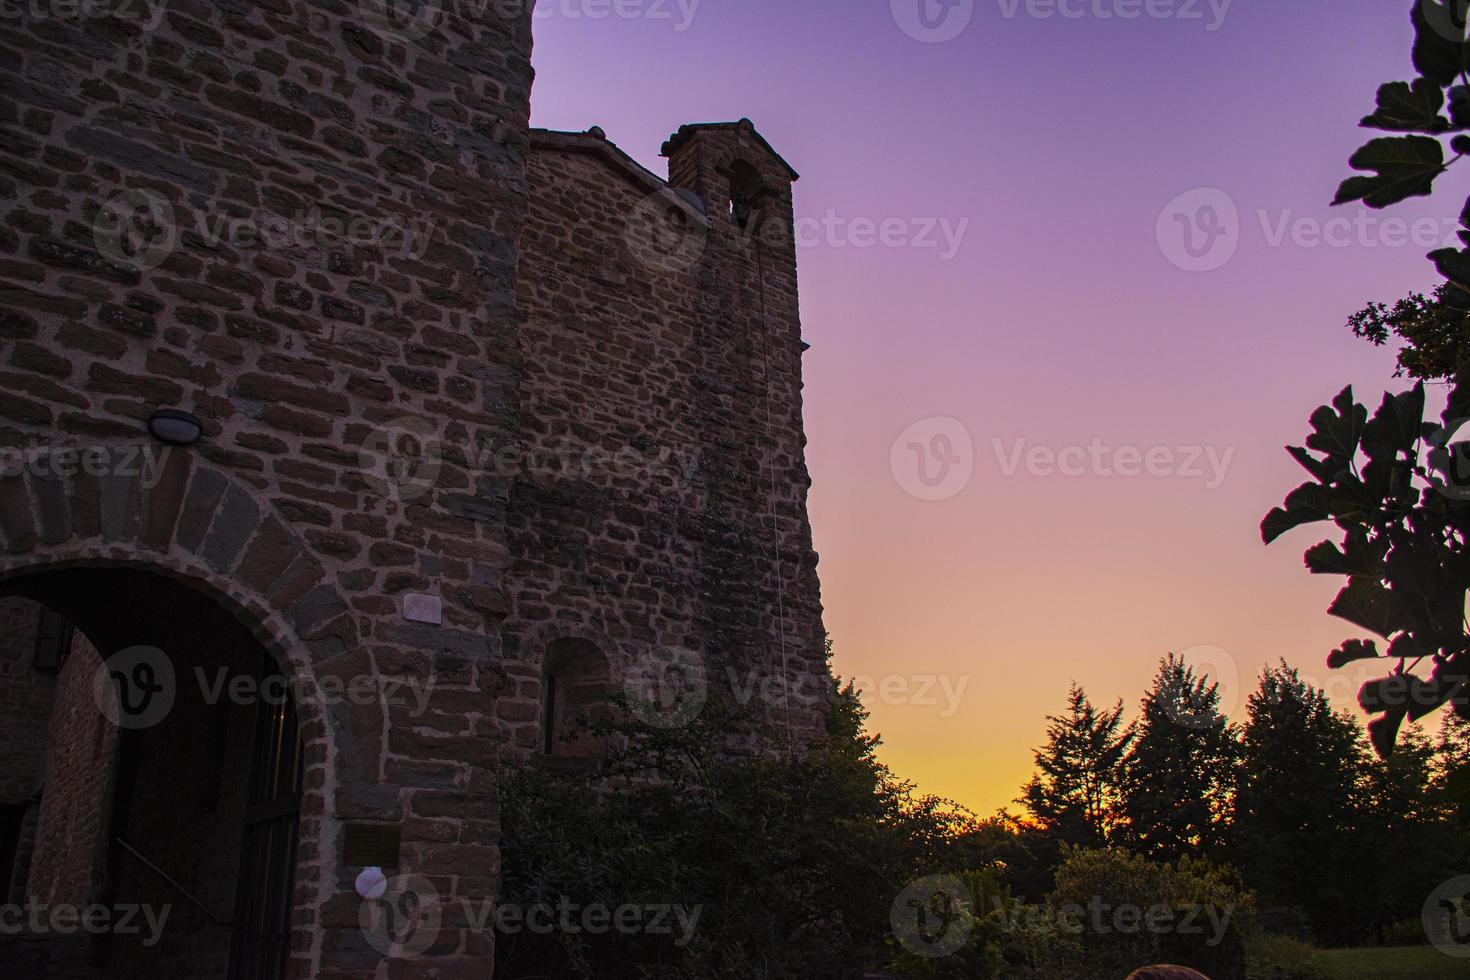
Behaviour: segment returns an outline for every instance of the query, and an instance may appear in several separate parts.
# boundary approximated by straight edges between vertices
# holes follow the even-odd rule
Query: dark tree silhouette
[[[1092,705],[1082,688],[1073,684],[1069,692],[1067,714],[1048,717],[1047,745],[1035,752],[1037,772],[1018,800],[1056,843],[1090,847],[1101,847],[1111,842],[1116,828],[1122,763],[1134,738],[1134,728],[1123,724],[1123,702],[1104,712]]]
[[[1447,714],[1443,720],[1436,744],[1435,784],[1445,804],[1448,819],[1459,835],[1459,866],[1470,866],[1470,722],[1456,714]]]
[[[1232,851],[1235,864],[1260,895],[1264,918],[1269,926],[1290,926],[1291,911],[1303,915],[1317,938],[1337,942],[1353,940],[1357,929],[1350,916],[1356,907],[1358,868],[1352,860],[1358,803],[1358,773],[1366,760],[1354,719],[1333,709],[1323,691],[1307,683],[1284,662],[1266,670],[1248,701],[1248,717],[1242,734],[1240,782],[1234,808]]]
[[[1435,745],[1417,725],[1405,730],[1391,759],[1370,763],[1363,780],[1359,824],[1362,845],[1359,860],[1370,867],[1372,887],[1362,891],[1357,915],[1379,942],[1385,941],[1388,927],[1420,915],[1425,897],[1444,881],[1446,867],[1459,866],[1456,862],[1443,860],[1456,848],[1457,833],[1452,828],[1447,798],[1437,780],[1437,754]],[[1425,860],[1428,855],[1438,855],[1439,859]]]
[[[1435,288],[1430,295],[1412,293],[1394,304],[1372,303],[1351,317],[1348,325],[1356,336],[1366,339],[1376,346],[1384,346],[1393,338],[1398,338],[1403,344],[1398,353],[1397,375],[1428,381],[1451,379],[1470,362],[1470,313],[1458,299],[1458,290],[1446,283]]]
[[[1218,856],[1223,849],[1239,749],[1236,731],[1221,713],[1218,685],[1199,674],[1180,657],[1170,653],[1161,663],[1152,687],[1143,697],[1137,735],[1126,758],[1121,783],[1121,841],[1131,851],[1158,860],[1173,862],[1186,855]]]

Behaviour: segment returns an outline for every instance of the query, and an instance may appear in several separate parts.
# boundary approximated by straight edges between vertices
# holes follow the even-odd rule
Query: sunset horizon
[[[1285,658],[1358,718],[1357,689],[1373,673],[1328,671],[1326,656],[1351,633],[1326,612],[1338,586],[1302,572],[1307,530],[1265,549],[1258,524],[1300,475],[1283,446],[1301,443],[1308,415],[1351,380],[1365,402],[1410,384],[1394,377],[1394,352],[1354,338],[1345,325],[1355,311],[1433,285],[1425,253],[1453,240],[1459,212],[1413,201],[1388,213],[1329,205],[1379,80],[1397,76],[1413,28],[1398,5],[1229,5],[1217,30],[1206,20],[1006,16],[1004,5],[978,3],[964,32],[936,44],[910,38],[883,4],[705,5],[688,22],[650,17],[538,20],[533,125],[574,131],[598,125],[619,148],[660,175],[662,138],[689,120],[748,116],[803,176],[794,188],[801,278],[813,523],[836,673],[936,694],[934,705],[867,695],[884,760],[923,789],[987,814],[1013,805],[1046,727],[1075,679],[1097,703],[1136,705],[1165,654],[1197,651],[1241,711],[1263,667]],[[955,422],[971,443],[969,479],[942,500],[919,499],[899,484],[890,458],[907,429],[928,419],[927,440]],[[1171,215],[1226,201],[1238,212],[1201,272],[1192,265]],[[632,59],[679,69],[674,90],[616,67]],[[1270,66],[1304,53],[1312,70],[1278,86]],[[1095,467],[1094,444],[1139,453],[1120,477],[1112,455]],[[953,120],[949,96],[963,92],[979,112]],[[1166,450],[1168,476],[1149,476],[1148,451]],[[602,97],[588,79],[616,74],[627,81]],[[1084,475],[1067,475],[1068,451],[1082,450]],[[963,693],[955,712],[943,696],[943,684]],[[1007,139],[1027,118],[1025,147]],[[1247,143],[1230,131],[1237,122],[1255,134]]]

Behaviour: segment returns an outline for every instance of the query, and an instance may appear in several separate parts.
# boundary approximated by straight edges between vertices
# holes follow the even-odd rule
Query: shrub
[[[733,758],[726,750],[730,730],[759,731],[750,717],[714,698],[693,725],[670,731],[643,728],[621,717],[608,723],[610,755],[594,772],[545,765],[506,774],[501,785],[503,836],[503,906],[677,906],[698,917],[695,928],[674,936],[611,930],[595,935],[580,931],[501,935],[497,940],[497,976],[693,980],[845,979],[889,960],[890,904],[910,880],[957,866],[956,841],[973,825],[969,815],[895,780],[872,754],[878,740],[862,734],[863,710],[851,689],[835,691],[826,744],[802,756],[761,749]]]
[[[1397,921],[1384,929],[1380,944],[1385,947],[1403,947],[1422,946],[1427,941],[1423,915]]]
[[[1258,932],[1247,940],[1248,977],[1252,980],[1333,980],[1333,975],[1316,949],[1297,940],[1282,936],[1274,936]]]
[[[994,869],[955,874],[947,879],[961,886],[967,897],[964,901],[945,908],[936,900],[927,911],[931,920],[944,922],[946,931],[951,929],[964,938],[963,946],[946,956],[927,956],[921,951],[906,948],[900,936],[890,940],[893,952],[892,968],[905,978],[954,978],[958,980],[995,980],[1003,975],[1006,963],[1003,947],[1011,941],[1009,925],[1015,904],[999,881]]]
[[[1081,956],[1071,964],[1061,964],[1054,975],[1081,978],[1117,978],[1149,964],[1170,963],[1192,967],[1217,980],[1245,980],[1245,936],[1253,929],[1254,900],[1233,874],[1200,859],[1183,858],[1177,866],[1157,863],[1116,850],[1072,850],[1057,871],[1057,887],[1045,906],[1062,931],[1075,935]]]

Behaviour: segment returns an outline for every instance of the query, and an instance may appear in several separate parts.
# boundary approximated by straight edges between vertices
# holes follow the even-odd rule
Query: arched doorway
[[[23,573],[0,580],[0,674],[0,766],[13,774],[0,782],[0,877],[9,898],[0,925],[0,956],[8,976],[273,980],[284,975],[289,948],[304,760],[292,683],[262,642],[224,605],[186,581],[139,567],[88,565]]]

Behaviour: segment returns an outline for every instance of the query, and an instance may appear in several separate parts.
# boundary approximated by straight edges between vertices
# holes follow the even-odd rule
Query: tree
[[[929,875],[968,871],[961,842],[976,829],[970,814],[899,781],[874,755],[880,740],[866,731],[867,713],[851,683],[832,687],[824,743],[804,753],[783,752],[784,734],[767,728],[756,711],[713,693],[703,712],[684,727],[665,729],[640,724],[632,711],[615,711],[595,728],[611,748],[595,769],[532,765],[504,775],[499,785],[503,832],[502,906],[524,910],[548,906],[578,909],[663,906],[699,914],[697,927],[682,934],[679,920],[666,923],[675,934],[652,930],[515,930],[496,941],[496,976],[682,980],[847,978],[891,963],[891,904],[909,883]],[[753,733],[763,751],[731,757],[727,732],[740,725]]]
[[[1236,730],[1219,711],[1220,697],[1217,685],[1172,653],[1162,660],[1151,689],[1143,696],[1137,735],[1124,762],[1121,787],[1122,841],[1132,852],[1171,863],[1187,855],[1217,855],[1223,848],[1239,750]]]
[[[1443,719],[1437,741],[1438,766],[1442,778],[1447,779],[1456,771],[1470,768],[1470,719],[1466,719],[1450,713]]]
[[[1437,784],[1437,748],[1420,726],[1407,727],[1393,758],[1369,764],[1364,782],[1364,802],[1389,828],[1436,823],[1445,816],[1445,801]]]
[[[1384,761],[1373,760],[1365,771],[1358,824],[1360,837],[1359,860],[1370,873],[1372,888],[1359,896],[1363,904],[1357,912],[1377,934],[1373,937],[1382,943],[1390,926],[1420,914],[1425,897],[1444,880],[1445,865],[1437,861],[1425,862],[1425,854],[1447,855],[1454,842],[1446,799],[1436,780],[1436,748],[1421,728],[1412,725],[1405,730],[1394,756]]]
[[[1102,847],[1112,840],[1117,820],[1121,766],[1136,733],[1132,725],[1124,726],[1122,700],[1111,710],[1101,712],[1091,704],[1082,688],[1074,684],[1070,688],[1067,714],[1048,717],[1047,745],[1035,752],[1037,772],[1018,800],[1056,843],[1090,847]]]
[[[1376,346],[1385,346],[1393,336],[1404,342],[1398,354],[1397,375],[1428,381],[1451,379],[1470,363],[1470,312],[1459,300],[1461,294],[1448,284],[1441,283],[1429,296],[1414,292],[1390,308],[1384,303],[1372,303],[1351,317],[1348,324],[1355,335],[1368,340]]]
[[[1339,941],[1354,939],[1362,926],[1351,918],[1357,908],[1358,868],[1351,858],[1358,801],[1358,774],[1364,760],[1358,727],[1351,717],[1333,710],[1324,692],[1306,682],[1284,662],[1266,670],[1248,701],[1248,717],[1242,733],[1240,779],[1234,805],[1232,836],[1233,862],[1260,894],[1265,923],[1281,928],[1285,913],[1300,911],[1318,938]]]
[[[1003,809],[991,817],[979,820],[958,842],[959,866],[967,868],[994,868],[1001,882],[1018,900],[1034,902],[1054,888],[1057,852],[1056,845],[1042,828]]]
[[[1313,414],[1306,447],[1288,450],[1312,476],[1264,519],[1261,532],[1267,544],[1296,526],[1330,520],[1343,532],[1342,546],[1325,541],[1306,553],[1311,572],[1349,577],[1330,611],[1389,643],[1382,654],[1375,639],[1351,638],[1329,657],[1335,669],[1359,660],[1384,659],[1395,663],[1390,674],[1363,687],[1361,707],[1378,717],[1368,726],[1373,744],[1382,757],[1391,754],[1404,719],[1417,720],[1447,704],[1470,719],[1470,639],[1465,618],[1466,587],[1470,582],[1470,466],[1470,446],[1455,440],[1462,421],[1470,416],[1470,371],[1464,363],[1465,323],[1470,317],[1470,201],[1461,215],[1461,249],[1439,249],[1428,256],[1447,282],[1429,299],[1413,296],[1390,311],[1380,304],[1354,317],[1353,330],[1379,344],[1395,333],[1409,342],[1409,352],[1400,358],[1401,370],[1422,377],[1456,376],[1441,424],[1426,423],[1423,382],[1407,393],[1386,396],[1372,420],[1348,388]],[[1350,158],[1350,166],[1364,172],[1342,182],[1333,204],[1359,201],[1376,210],[1432,192],[1434,180],[1470,152],[1470,44],[1464,3],[1414,0],[1411,17],[1415,32],[1412,59],[1418,78],[1381,85],[1375,111],[1361,121],[1365,127],[1404,135],[1371,139]],[[1453,156],[1446,160],[1444,137]]]
[[[1436,744],[1434,771],[1434,782],[1448,811],[1449,820],[1465,835],[1463,851],[1470,859],[1470,721],[1449,713],[1443,720]]]

